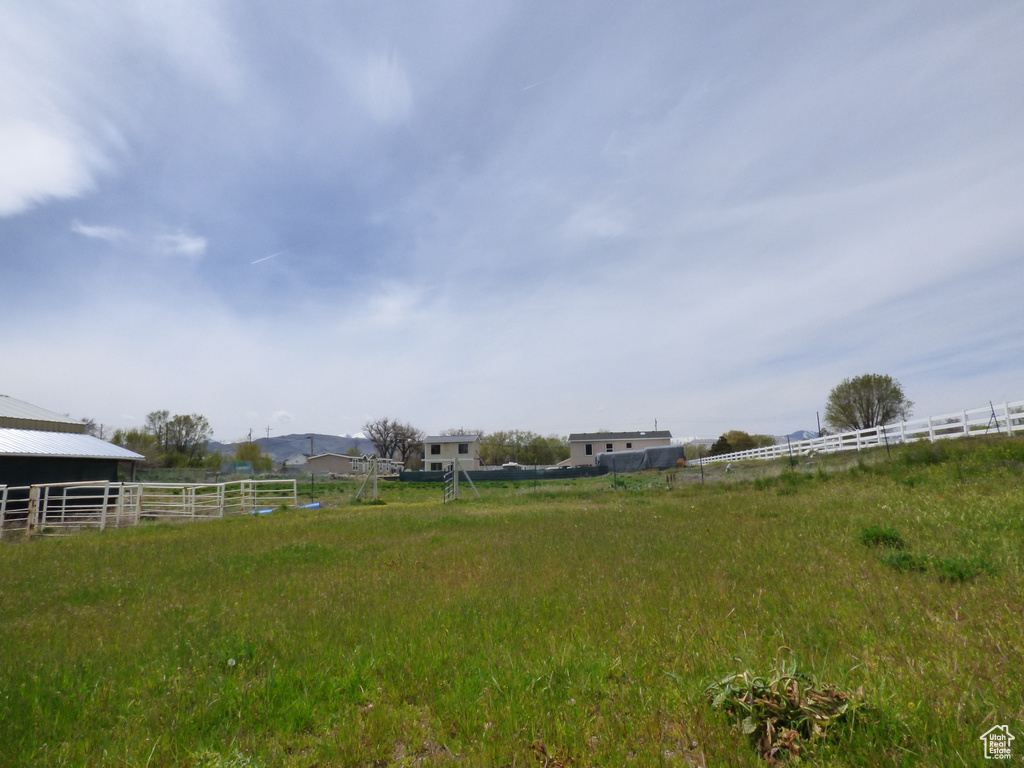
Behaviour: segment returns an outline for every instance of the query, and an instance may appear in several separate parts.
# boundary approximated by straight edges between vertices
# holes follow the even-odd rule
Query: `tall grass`
[[[749,481],[667,484],[663,475],[637,475],[616,486],[608,479],[479,488],[484,497],[443,506],[438,486],[382,485],[383,506],[349,504],[345,492],[319,488],[335,506],[184,526],[161,525],[0,546],[0,764],[18,766],[324,766],[537,765],[756,765],[763,762],[730,718],[711,708],[703,690],[730,673],[771,668],[782,646],[813,676],[847,691],[861,691],[864,715],[836,725],[808,759],[819,765],[983,765],[980,734],[999,723],[1024,733],[1024,600],[1020,557],[1024,548],[1024,451],[1019,440],[961,442],[871,455],[848,470],[822,461]],[[908,552],[938,560],[979,558],[992,567],[967,580],[945,579],[933,570],[896,570],[861,538],[870,528],[897,531]]]

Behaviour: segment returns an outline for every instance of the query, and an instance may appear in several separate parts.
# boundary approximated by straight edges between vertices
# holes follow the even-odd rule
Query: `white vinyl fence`
[[[1024,435],[1024,399],[936,416],[891,424],[867,429],[743,451],[701,458],[698,463],[704,465],[715,462],[759,459],[763,460],[816,453],[830,453],[859,450],[870,447],[928,440],[946,439],[985,434]]]
[[[13,532],[23,532],[28,536],[66,533],[77,529],[136,526],[143,520],[185,521],[206,520],[251,513],[257,510],[297,504],[296,480],[284,480],[243,480],[221,483],[199,484],[88,482],[44,484],[22,487],[0,486],[0,538]]]

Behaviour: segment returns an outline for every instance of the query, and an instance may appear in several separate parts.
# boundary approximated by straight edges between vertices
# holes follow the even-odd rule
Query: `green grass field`
[[[964,440],[854,457],[821,457],[788,470],[783,466],[711,467],[704,486],[696,470],[633,475],[578,481],[486,485],[445,507],[439,486],[381,484],[382,505],[350,503],[354,485],[316,486],[325,508],[186,525],[155,525],[0,545],[0,766],[764,766],[768,764],[734,715],[712,707],[707,686],[737,672],[763,676],[794,665],[817,684],[850,694],[849,709],[817,739],[800,739],[801,765],[985,765],[981,733],[1004,723],[1017,738],[1014,761],[1024,754],[1024,440]]]

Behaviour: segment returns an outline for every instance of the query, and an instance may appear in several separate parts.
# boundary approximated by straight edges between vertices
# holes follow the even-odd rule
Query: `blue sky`
[[[923,417],[1024,396],[1024,5],[1015,2],[955,3],[395,2],[252,3],[185,0],[166,5],[109,0],[86,4],[14,0],[0,9],[0,393],[111,426],[139,426],[151,410],[206,414],[218,439],[297,432],[354,433],[369,417],[392,416],[431,432],[457,426],[556,433],[661,427],[678,436],[813,429],[831,387],[846,377],[875,371],[897,377]]]

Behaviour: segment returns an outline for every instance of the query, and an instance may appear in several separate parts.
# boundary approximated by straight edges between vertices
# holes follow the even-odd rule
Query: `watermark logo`
[[[984,742],[984,753],[986,759],[997,759],[1009,760],[1012,756],[1012,750],[1011,743],[1015,738],[1010,732],[1008,726],[1004,725],[998,725],[990,729],[979,738]]]

